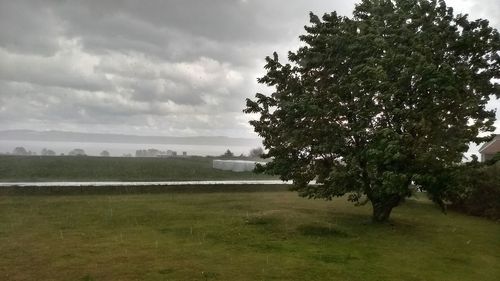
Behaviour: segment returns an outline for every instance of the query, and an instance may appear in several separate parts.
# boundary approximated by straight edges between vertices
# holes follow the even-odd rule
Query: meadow
[[[276,177],[256,174],[252,172],[237,172],[217,170],[212,168],[212,157],[145,158],[125,157],[102,157],[62,156],[52,157],[30,156],[0,156],[0,181],[6,182],[13,181],[172,181],[195,180],[241,180],[276,179]]]
[[[77,195],[0,195],[0,280],[260,280],[404,280],[421,281],[500,280],[500,225],[496,222],[451,212],[445,215],[425,199],[410,200],[394,210],[390,224],[374,225],[369,222],[371,210],[369,206],[356,207],[340,198],[333,201],[311,200],[298,197],[296,193],[287,191],[285,186],[243,188],[240,192],[225,187],[213,188],[210,193],[202,187],[152,194],[119,194]]]

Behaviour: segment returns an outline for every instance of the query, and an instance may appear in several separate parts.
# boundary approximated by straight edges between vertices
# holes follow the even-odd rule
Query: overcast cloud
[[[0,0],[0,130],[10,129],[63,130],[86,132],[106,132],[148,135],[222,135],[240,137],[254,137],[253,129],[247,124],[250,117],[242,113],[245,98],[253,96],[260,88],[255,79],[262,74],[263,58],[276,50],[284,56],[289,49],[296,49],[299,35],[303,33],[303,26],[307,24],[309,10],[320,14],[335,10],[344,15],[350,15],[356,1],[282,0],[232,0],[189,1],[185,0],[129,1],[98,0],[94,1],[20,1]],[[493,26],[499,28],[500,0],[455,0],[446,2],[458,12],[469,13],[472,18],[488,18]],[[499,102],[492,102],[490,107],[499,108]]]

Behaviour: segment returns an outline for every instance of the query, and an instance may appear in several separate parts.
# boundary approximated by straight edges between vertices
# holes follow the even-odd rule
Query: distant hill
[[[235,138],[220,136],[205,136],[183,137],[159,136],[144,136],[120,134],[106,134],[57,131],[11,130],[0,131],[0,140],[15,140],[36,141],[59,142],[70,142],[123,143],[146,144],[172,144],[195,145],[224,145],[247,146],[261,146],[261,140],[256,138]]]

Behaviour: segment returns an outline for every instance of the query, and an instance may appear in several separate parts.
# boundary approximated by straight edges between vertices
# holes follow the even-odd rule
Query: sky
[[[276,50],[282,57],[290,50],[296,50],[299,44],[298,36],[304,33],[303,26],[307,24],[309,10],[319,14],[334,11],[350,17],[356,1],[344,0],[213,0],[207,1],[169,0],[125,1],[105,0],[70,1],[60,0],[0,0],[0,130],[17,129],[78,131],[78,132],[123,133],[140,135],[257,137],[248,122],[253,117],[242,113],[246,98],[265,90],[255,80],[263,74],[264,57]],[[500,0],[450,0],[446,3],[454,8],[456,13],[468,13],[473,18],[488,18],[492,26],[500,30]],[[500,108],[500,101],[491,101],[489,108]]]

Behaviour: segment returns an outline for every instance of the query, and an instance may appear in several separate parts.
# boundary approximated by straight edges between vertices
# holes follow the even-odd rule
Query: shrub
[[[500,161],[495,162],[490,165],[483,165],[475,164],[464,166],[456,171],[454,177],[455,188],[448,195],[448,199],[451,208],[472,215],[485,217],[497,220],[500,220]]]

